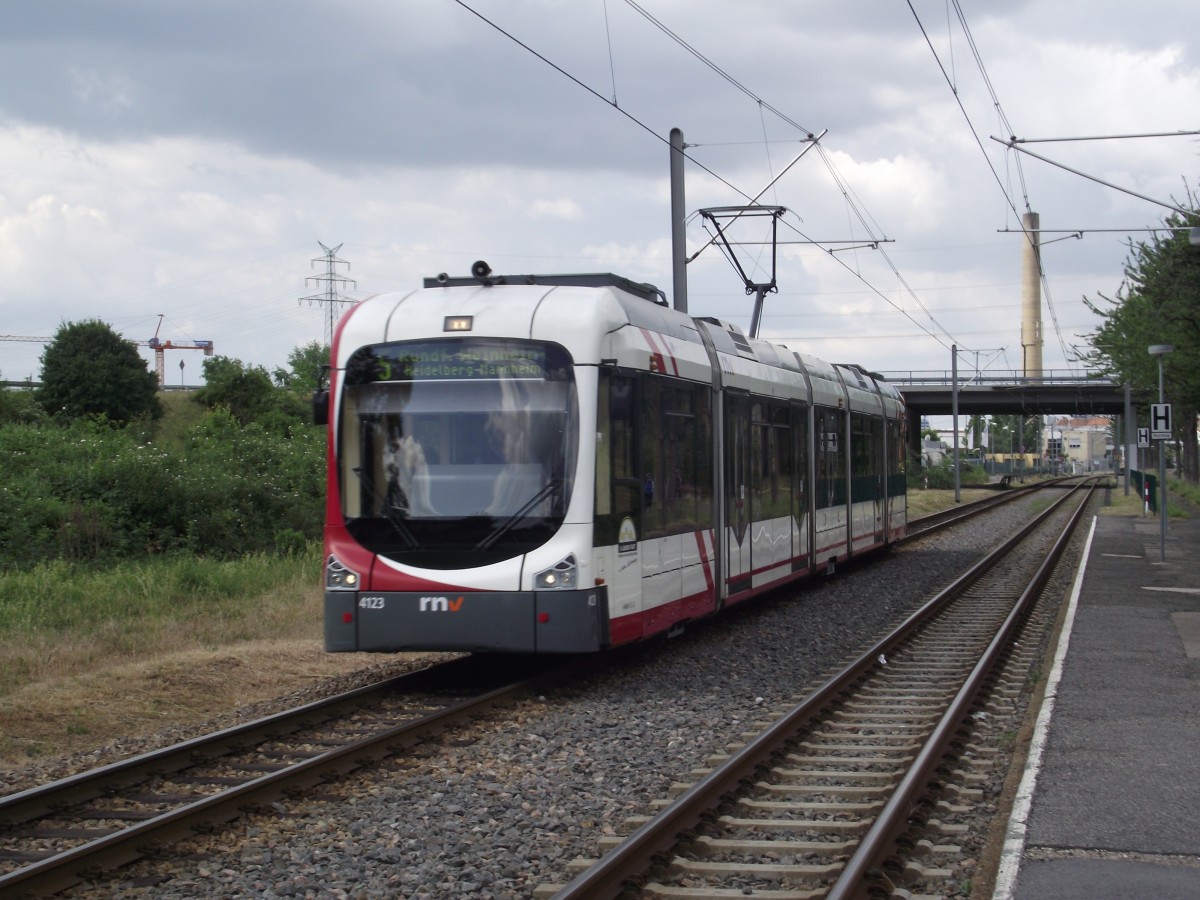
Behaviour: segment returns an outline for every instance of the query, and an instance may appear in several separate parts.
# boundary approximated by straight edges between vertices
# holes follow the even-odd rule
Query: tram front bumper
[[[422,593],[329,591],[325,594],[325,649],[330,652],[392,652],[413,650],[572,653],[597,651],[607,643],[607,603],[603,588],[587,590],[426,594]]]

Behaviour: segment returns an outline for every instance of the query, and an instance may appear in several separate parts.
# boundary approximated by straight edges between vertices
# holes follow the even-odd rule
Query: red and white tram
[[[898,390],[856,366],[831,365],[746,336],[735,326],[670,309],[655,288],[609,274],[495,277],[479,262],[472,278],[428,278],[422,290],[373,296],[343,316],[333,347],[329,391],[317,408],[329,427],[325,555],[325,638],[328,651],[470,650],[557,653],[593,651],[658,634],[892,541],[905,532],[904,409]]]

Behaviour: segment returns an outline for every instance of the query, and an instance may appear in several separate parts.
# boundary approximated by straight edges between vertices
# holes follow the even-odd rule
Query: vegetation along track
[[[609,851],[598,860],[576,860],[577,876],[567,885],[544,885],[537,895],[562,899],[610,897],[716,898],[747,894],[791,900],[825,897],[943,896],[948,863],[965,851],[955,842],[967,827],[955,821],[978,792],[971,763],[990,752],[973,744],[972,730],[1012,704],[1010,697],[1036,664],[1034,648],[1041,642],[1025,629],[1048,629],[1051,616],[1038,611],[1038,599],[1075,530],[1094,488],[1079,484],[1017,534],[1007,540],[846,667],[727,756],[716,759],[693,786],[679,785],[676,800],[663,800],[657,816],[631,823],[634,832],[601,846]]]
[[[152,848],[238,816],[244,809],[333,778],[395,752],[439,730],[485,711],[488,707],[562,676],[563,665],[536,658],[471,656],[456,659],[42,786],[0,798],[0,897],[43,894],[65,888],[103,870],[128,863]]]

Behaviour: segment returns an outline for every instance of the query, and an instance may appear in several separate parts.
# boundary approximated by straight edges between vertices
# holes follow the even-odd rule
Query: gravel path
[[[625,818],[647,812],[649,803],[740,736],[762,707],[799,699],[814,680],[868,645],[899,616],[933,593],[1002,535],[1028,519],[1027,503],[1019,501],[981,525],[968,525],[893,552],[888,559],[811,582],[790,599],[756,601],[668,643],[656,642],[627,651],[612,672],[529,701],[418,748],[415,754],[376,766],[307,798],[246,816],[217,836],[199,837],[166,849],[161,861],[144,861],[119,872],[117,880],[71,890],[69,897],[283,897],[526,898],[542,883],[569,880],[566,864],[578,856],[595,856],[599,836],[625,832]]]

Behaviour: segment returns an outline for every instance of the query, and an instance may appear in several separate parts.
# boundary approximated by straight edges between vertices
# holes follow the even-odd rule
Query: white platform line
[[[1025,844],[1028,818],[1048,736],[1048,732],[1072,630],[1082,583],[1086,570],[1098,518],[1094,516],[1077,572],[1051,671],[1048,677],[1041,706],[1030,745],[1023,776],[1016,795],[1007,828],[992,900],[1012,900]]]

